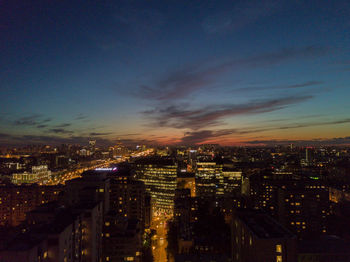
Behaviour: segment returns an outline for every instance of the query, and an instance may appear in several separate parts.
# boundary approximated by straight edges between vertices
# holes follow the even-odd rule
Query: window
[[[277,244],[276,247],[276,252],[278,253],[282,253],[282,245],[281,244]]]
[[[282,262],[282,257],[283,256],[280,255],[276,256],[276,262]]]

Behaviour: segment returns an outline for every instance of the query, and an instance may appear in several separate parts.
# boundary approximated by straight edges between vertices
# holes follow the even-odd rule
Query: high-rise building
[[[223,196],[230,197],[239,195],[241,191],[242,177],[242,172],[240,171],[224,168],[222,172],[219,176],[217,176],[218,181],[217,182],[218,187],[217,188],[217,195],[221,195]]]
[[[144,182],[146,187],[146,191],[150,193],[152,201],[152,206],[153,212],[158,213],[167,214],[165,215],[173,214],[174,202],[175,191],[176,187],[177,165],[173,159],[167,158],[154,157],[150,158],[144,158],[136,160],[134,164],[135,166],[135,172],[136,178]]]
[[[110,178],[108,178],[107,173],[103,171],[95,170],[91,170],[83,173],[81,178],[78,178],[67,181],[66,183],[64,195],[65,201],[68,205],[73,206],[78,203],[85,202],[102,201],[103,205],[104,213],[108,213],[109,209],[110,201]]]
[[[143,230],[145,223],[145,199],[146,195],[144,182],[138,181],[133,180],[126,176],[119,176],[111,179],[110,188],[110,210],[114,212],[119,216],[132,219],[137,219]]]
[[[222,172],[223,166],[212,161],[208,161],[204,162],[197,162],[196,165],[196,171],[195,175],[196,179],[196,193],[198,197],[215,197],[218,192],[218,187],[217,182],[222,176]]]

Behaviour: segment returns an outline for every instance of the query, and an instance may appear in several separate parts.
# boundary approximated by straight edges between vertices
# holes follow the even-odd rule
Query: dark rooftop
[[[251,230],[251,232],[259,238],[291,238],[296,237],[292,233],[272,218],[266,214],[260,211],[254,210],[240,210],[237,214],[238,218]]]

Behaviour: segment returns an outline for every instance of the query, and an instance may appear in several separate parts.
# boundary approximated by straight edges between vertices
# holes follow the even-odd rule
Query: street
[[[167,239],[167,230],[168,232],[167,223],[167,218],[162,216],[158,216],[153,218],[151,228],[155,230],[156,230],[156,234],[152,237],[152,252],[154,259],[155,262],[172,262],[172,259],[168,260],[167,256],[167,252],[166,249],[168,244]]]

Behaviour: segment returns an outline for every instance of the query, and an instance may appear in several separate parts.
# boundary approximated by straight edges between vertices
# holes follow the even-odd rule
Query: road
[[[65,184],[66,181],[71,180],[75,178],[81,177],[81,175],[84,171],[96,169],[95,168],[109,167],[112,164],[116,164],[122,161],[123,160],[109,160],[107,161],[103,161],[98,163],[94,163],[90,165],[88,165],[84,167],[78,168],[64,172],[57,172],[57,174],[54,173],[51,180],[46,183],[46,185],[52,185]]]
[[[124,156],[118,159],[100,160],[94,160],[89,163],[86,163],[84,167],[75,168],[71,170],[64,171],[60,171],[52,174],[52,179],[51,179],[44,185],[52,185],[65,184],[66,181],[81,177],[81,175],[84,171],[96,169],[97,168],[108,167],[113,164],[117,164],[123,162],[124,162],[130,157],[124,157]],[[153,153],[154,149],[146,149],[148,150],[133,153],[129,156],[132,157],[142,157],[147,156]]]
[[[153,218],[151,228],[155,230],[156,230],[156,235],[153,236],[152,241],[152,250],[154,261],[155,262],[173,262],[167,258],[167,253],[166,249],[168,244],[167,239],[167,220],[165,217],[159,216]]]

